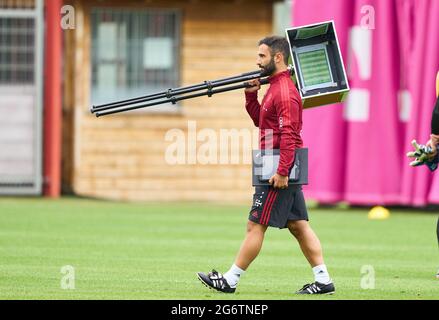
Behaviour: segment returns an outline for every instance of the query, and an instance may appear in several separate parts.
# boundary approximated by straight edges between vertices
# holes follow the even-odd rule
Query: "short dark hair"
[[[267,45],[270,49],[272,56],[277,53],[279,52],[283,54],[285,64],[288,65],[288,61],[290,53],[289,43],[285,37],[275,36],[269,36],[264,38],[259,41],[259,46],[263,44]]]

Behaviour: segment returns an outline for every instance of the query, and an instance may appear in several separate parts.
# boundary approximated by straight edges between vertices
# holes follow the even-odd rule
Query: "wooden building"
[[[217,152],[226,152],[230,158],[238,155],[238,161],[211,162],[193,161],[194,154],[198,154],[200,146],[212,143],[196,135],[196,144],[187,140],[195,138],[190,130],[196,128],[195,134],[208,130],[220,139],[221,134],[239,131],[245,135],[252,132],[252,143],[256,142],[253,125],[244,108],[244,95],[242,90],[184,101],[175,106],[164,106],[96,118],[89,111],[92,104],[141,95],[177,86],[184,86],[234,75],[257,69],[255,65],[258,39],[273,33],[273,1],[257,0],[182,1],[114,0],[76,0],[68,2],[74,9],[74,28],[64,30],[63,83],[63,102],[62,185],[64,190],[79,195],[118,200],[151,201],[192,201],[249,202],[252,193],[250,165],[248,159],[252,145],[242,135],[238,150],[221,150],[219,140]],[[160,60],[170,60],[167,66],[151,66],[155,61],[145,62],[147,43],[145,39],[149,35],[153,38],[171,38],[172,53],[161,53]],[[167,161],[166,156],[172,141],[166,141],[167,134],[176,129],[185,135],[183,163],[177,164]],[[166,43],[151,43],[149,48],[160,48],[167,50]],[[136,70],[149,68],[148,76]],[[158,29],[151,35],[145,30]],[[118,40],[111,43],[111,36]],[[143,49],[143,53],[132,53]]]

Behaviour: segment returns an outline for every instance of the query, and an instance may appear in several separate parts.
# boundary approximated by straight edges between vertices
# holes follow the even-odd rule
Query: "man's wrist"
[[[257,91],[255,91],[249,92],[245,91],[245,96],[247,100],[252,100],[257,99],[258,94]]]
[[[279,168],[276,173],[280,176],[283,177],[287,177],[288,175],[288,171],[284,169]]]

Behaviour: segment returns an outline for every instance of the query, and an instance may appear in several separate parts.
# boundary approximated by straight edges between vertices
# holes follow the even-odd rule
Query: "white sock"
[[[323,265],[319,265],[312,268],[314,274],[315,280],[316,281],[325,284],[331,283],[332,281],[330,277],[325,264],[321,264]]]
[[[234,264],[233,264],[230,269],[230,270],[226,272],[223,276],[226,280],[230,287],[235,288],[237,285],[239,281],[241,275],[242,275],[246,272],[240,268]]]

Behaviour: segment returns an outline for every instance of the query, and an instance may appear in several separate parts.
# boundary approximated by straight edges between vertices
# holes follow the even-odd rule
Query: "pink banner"
[[[310,184],[305,189],[307,197],[326,203],[346,201],[352,204],[374,205],[379,204],[385,205],[398,204],[421,206],[430,203],[439,203],[439,179],[437,173],[431,173],[425,166],[413,168],[408,165],[410,161],[405,155],[411,148],[412,138],[424,144],[429,138],[431,113],[435,102],[435,77],[439,67],[439,26],[437,22],[439,15],[439,0],[296,0],[293,10],[294,16],[293,21],[296,26],[330,20],[334,20],[351,88],[348,99],[343,103],[304,111],[303,139],[310,150]]]

